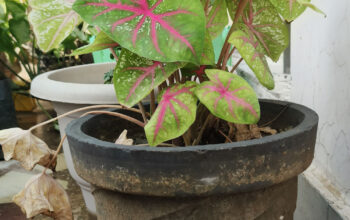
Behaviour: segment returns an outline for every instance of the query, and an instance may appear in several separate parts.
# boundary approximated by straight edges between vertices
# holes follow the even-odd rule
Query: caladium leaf
[[[98,26],[109,36],[123,47],[143,57],[153,60],[168,62],[183,61],[198,63],[203,50],[205,31],[205,15],[201,4],[199,0],[183,1],[161,0],[77,0],[73,6],[74,10],[78,12],[87,23]]]
[[[74,51],[73,52],[71,55],[72,56],[90,53],[108,48],[113,48],[118,46],[119,44],[117,43],[105,34],[103,31],[99,32],[95,39],[93,43],[90,44],[79,48]]]
[[[251,32],[246,33],[240,30],[239,30],[232,33],[228,41],[235,46],[238,50],[240,54],[247,64],[252,70],[262,85],[269,89],[274,89],[274,81],[264,54],[260,52],[259,47],[261,47],[259,43],[251,33]]]
[[[241,23],[240,29],[246,29],[254,35],[263,49],[262,52],[268,56],[274,61],[277,62],[281,54],[287,47],[289,43],[289,37],[288,30],[284,22],[276,11],[273,5],[267,0],[249,0],[245,8],[242,16],[239,20],[239,23]],[[237,3],[231,3],[234,10],[237,10]]]
[[[74,30],[75,26],[81,22],[81,18],[77,13],[72,10],[72,5],[75,0],[57,0],[53,1],[41,0],[29,0],[29,4],[32,10],[29,15],[29,21],[33,27],[34,33],[37,39],[38,45],[40,49],[46,52],[54,48],[57,48],[64,39]]]
[[[211,38],[214,39],[219,35],[220,35],[225,27],[228,23],[227,9],[226,2],[225,0],[217,0],[213,1],[209,0],[201,0],[204,7],[208,7],[206,15],[207,20],[206,23],[206,28],[209,33]]]
[[[201,58],[200,59],[200,64],[203,65],[211,65],[215,64],[215,56],[214,49],[212,41],[212,38],[211,38],[209,33],[207,31],[205,38],[205,43]]]
[[[196,88],[195,93],[199,99],[209,110],[213,115],[230,122],[240,124],[252,124],[257,123],[260,117],[260,109],[258,100],[254,91],[245,80],[237,75],[225,71],[214,69],[205,71],[210,80],[202,83]]]
[[[125,49],[121,53],[116,67],[114,73],[114,85],[118,101],[122,104],[131,107],[137,103],[149,94],[152,90],[163,82],[175,71],[184,64],[178,63],[162,63],[158,61],[153,61],[139,56]]]
[[[162,95],[159,103],[155,112],[145,127],[145,131],[148,142],[151,146],[155,146],[165,141],[178,137],[186,132],[188,128],[192,125],[195,120],[196,116],[197,103],[197,99],[194,95],[193,90],[197,84],[191,81],[189,81],[184,84],[176,84],[171,87],[166,89]]]
[[[301,4],[296,0],[270,0],[270,2],[274,5],[276,9],[283,17],[285,19],[290,22],[294,20],[305,11],[306,7],[305,5]],[[310,0],[307,0],[307,2],[310,2]]]

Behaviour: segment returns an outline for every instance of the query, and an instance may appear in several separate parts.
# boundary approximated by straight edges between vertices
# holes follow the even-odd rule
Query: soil
[[[223,120],[217,119],[212,129],[205,131],[199,144],[199,145],[216,144],[246,140],[249,140],[263,137],[279,133],[286,131],[292,128],[291,126],[279,127],[280,126],[274,127],[274,122],[281,114],[284,109],[277,114],[275,114],[268,120],[261,120],[257,125],[235,125],[236,127],[235,132],[237,132],[237,127],[242,127],[243,126],[243,133],[238,134],[234,133],[229,138],[230,128],[229,123]],[[147,140],[143,128],[116,117],[112,117],[103,115],[105,116],[97,116],[98,120],[102,120],[104,123],[97,123],[102,125],[92,131],[87,130],[87,128],[83,128],[84,132],[89,134],[101,140],[114,143],[125,128],[128,132],[127,137],[134,140],[134,145],[147,145]],[[126,114],[141,121],[143,120],[140,114],[132,112],[126,110],[122,110],[121,113]],[[177,146],[184,146],[182,136],[171,141],[166,142],[166,144],[173,144]],[[113,132],[109,131],[111,127],[113,127]],[[114,126],[107,126],[112,123]],[[117,124],[120,126],[115,126]]]

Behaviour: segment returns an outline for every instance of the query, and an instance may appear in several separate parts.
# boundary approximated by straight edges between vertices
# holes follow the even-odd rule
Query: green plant
[[[143,124],[148,142],[152,147],[171,140],[178,145],[206,144],[212,140],[202,138],[204,133],[209,131],[224,135],[227,141],[234,138],[234,128],[238,134],[242,128],[241,124],[256,124],[260,116],[259,102],[253,90],[245,80],[233,73],[243,59],[255,74],[262,85],[269,89],[274,89],[274,81],[266,60],[268,57],[276,62],[288,45],[288,32],[284,19],[290,22],[299,16],[309,6],[315,8],[309,1],[293,0],[201,0],[184,1],[162,0],[78,0],[74,1],[60,0],[56,1],[30,0],[29,3],[33,10],[29,16],[41,49],[47,51],[58,46],[81,21],[96,27],[98,32],[94,43],[74,51],[73,56],[107,48],[122,47],[113,76],[116,94],[120,103],[128,107],[138,104],[143,112],[144,120]],[[219,35],[232,18],[233,22],[217,62],[215,64],[212,39]],[[243,57],[230,69],[226,63],[235,50]],[[141,102],[147,95],[151,95],[150,112],[146,114]],[[155,91],[158,91],[158,106],[156,106]],[[252,133],[254,126],[249,126]],[[184,141],[178,140],[181,135]]]

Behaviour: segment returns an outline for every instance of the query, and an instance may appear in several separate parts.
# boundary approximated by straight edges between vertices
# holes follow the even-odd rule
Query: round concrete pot
[[[286,102],[266,100],[261,100],[261,107],[262,116],[259,123],[263,124],[272,121],[271,126],[276,129],[282,129],[286,131],[259,139],[233,143],[184,147],[150,147],[117,145],[111,142],[124,129],[136,133],[142,133],[143,129],[115,117],[103,115],[89,116],[75,120],[67,126],[66,131],[76,170],[81,177],[96,187],[94,194],[97,205],[97,215],[99,219],[282,219],[292,219],[296,203],[297,187],[297,176],[309,166],[313,158],[318,119],[317,113],[303,106]],[[287,108],[275,121],[274,119],[287,104]]]
[[[103,104],[116,104],[117,102],[116,96],[114,90],[113,85],[109,84],[104,84],[104,74],[114,68],[115,64],[113,63],[105,63],[103,64],[91,64],[78,66],[47,72],[36,77],[31,84],[31,94],[38,98],[51,101],[56,112],[59,115],[72,110],[90,105]],[[67,140],[64,141],[63,148],[64,154],[67,166],[70,174],[80,187],[88,210],[91,214],[96,215],[96,207],[94,198],[91,193],[93,191],[93,187],[87,182],[78,176],[77,172],[75,171],[70,150],[68,144]],[[65,129],[67,124],[74,119],[78,118],[84,111],[64,118],[59,119],[59,124],[61,137],[65,135]]]

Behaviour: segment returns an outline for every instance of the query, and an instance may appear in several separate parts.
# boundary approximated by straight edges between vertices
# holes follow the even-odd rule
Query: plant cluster
[[[274,81],[267,62],[267,57],[276,62],[288,45],[288,32],[285,21],[292,21],[305,11],[307,6],[317,9],[308,1],[296,0],[195,0],[189,1],[155,0],[62,0],[53,1],[29,0],[32,10],[29,17],[37,37],[39,46],[45,51],[54,48],[69,35],[72,30],[83,21],[96,28],[98,32],[94,43],[73,51],[73,56],[107,48],[120,48],[121,52],[117,59],[113,80],[118,101],[124,106],[131,107],[138,103],[145,119],[143,124],[148,142],[152,147],[172,139],[178,145],[191,145],[203,142],[201,139],[204,132],[213,128],[223,134],[220,128],[226,130],[226,139],[231,140],[234,127],[238,133],[241,128],[240,124],[254,124],[258,122],[260,115],[259,103],[255,93],[248,83],[234,72],[242,59],[246,62],[262,85],[269,89],[274,89]],[[219,60],[215,61],[212,39],[220,35],[231,19],[233,22],[220,54]],[[236,50],[242,58],[229,70],[228,60]],[[150,113],[146,114],[141,101],[150,94]],[[179,136],[183,136],[183,141],[179,141]]]

